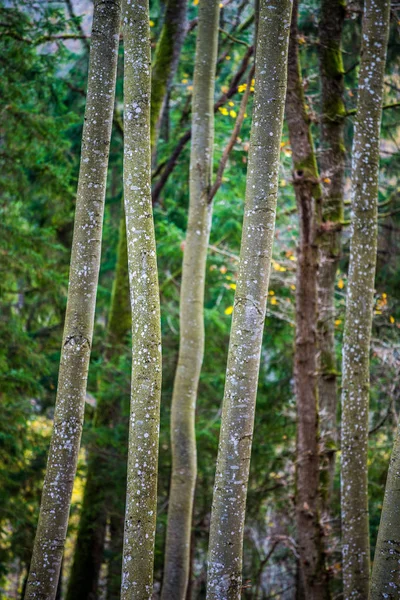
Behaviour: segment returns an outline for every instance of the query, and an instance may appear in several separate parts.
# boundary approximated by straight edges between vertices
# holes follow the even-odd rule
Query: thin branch
[[[251,82],[254,76],[255,67],[254,64],[249,73],[246,89],[243,95],[238,115],[230,138],[223,152],[217,172],[216,178],[209,194],[208,202],[211,203],[222,183],[223,174],[230,154],[235,144],[243,122],[251,87]]]

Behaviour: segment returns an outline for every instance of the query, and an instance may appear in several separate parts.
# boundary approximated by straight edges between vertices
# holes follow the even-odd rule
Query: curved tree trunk
[[[110,477],[115,471],[115,459],[107,454],[107,447],[103,453],[94,445],[88,449],[88,458],[87,477],[73,563],[68,586],[67,600],[97,600],[99,576],[103,558],[107,518],[116,495],[115,476]],[[108,428],[117,426],[121,418],[121,399],[113,396],[107,390],[115,375],[115,363],[119,358],[124,341],[131,324],[131,318],[129,302],[129,285],[127,263],[127,250],[125,218],[123,209],[120,226],[116,269],[112,292],[102,378],[99,382],[99,391],[94,424],[95,428]]]
[[[400,521],[399,517],[400,511],[400,428],[398,428],[389,467],[384,499],[374,558],[371,583],[371,600],[380,600],[384,598],[392,599],[400,597],[400,571],[399,567],[400,545]]]
[[[80,443],[91,345],[100,258],[102,227],[106,180],[114,103],[116,72],[119,39],[120,9],[118,2],[110,1],[95,1],[90,56],[87,101],[82,141],[82,151],[78,187],[68,295],[53,431],[42,497],[40,514],[25,598],[38,598],[49,600],[55,598],[68,521],[70,502]]]
[[[155,239],[151,198],[150,97],[151,88],[149,18],[148,0],[123,0],[123,20],[125,53],[124,70],[124,188],[132,326],[132,372],[127,484],[121,598],[143,600],[150,597],[152,593],[157,494],[157,478],[160,404],[161,388],[161,343],[160,308]]]
[[[345,327],[343,343],[341,477],[342,543],[344,598],[364,600],[368,598],[370,569],[368,506],[368,472],[367,461],[368,439],[369,377],[369,361],[377,246],[377,207],[379,164],[379,143],[383,90],[383,82],[388,31],[390,0],[366,0],[362,31],[363,40],[359,81],[356,125],[354,134],[352,180],[353,184],[351,240]]]
[[[250,141],[249,160],[239,269],[229,347],[220,436],[211,519],[208,566],[207,600],[237,600],[241,597],[243,539],[246,499],[262,338],[265,315],[275,222],[281,136],[287,79],[287,54],[291,15],[291,0],[261,0],[257,45],[254,108]]]
[[[318,438],[317,333],[317,290],[318,252],[317,237],[320,213],[321,190],[316,159],[304,95],[298,48],[298,2],[294,0],[288,59],[288,82],[286,108],[286,115],[293,158],[293,180],[299,216],[299,226],[300,230],[296,276],[296,303],[295,382],[297,413],[296,488],[296,520],[301,573],[306,597],[311,600],[329,598],[322,534],[319,518],[319,461]]]
[[[322,185],[322,221],[318,238],[319,254],[319,266],[317,278],[318,294],[318,323],[317,332],[319,351],[318,385],[321,449],[321,487],[322,509],[325,513],[329,512],[334,478],[337,443],[337,427],[336,418],[338,393],[337,386],[338,370],[335,351],[335,337],[334,328],[335,314],[334,295],[336,274],[340,257],[341,243],[341,230],[343,218],[344,171],[345,165],[344,124],[346,111],[343,100],[344,84],[344,71],[341,46],[342,31],[345,15],[345,4],[343,0],[322,0],[319,28],[320,43],[319,48],[322,105],[320,162]]]
[[[183,263],[180,305],[180,343],[178,363],[174,383],[171,418],[172,469],[168,513],[164,577],[162,593],[162,600],[181,599],[185,598],[189,575],[192,511],[197,467],[196,460],[195,413],[198,385],[204,350],[204,320],[203,311],[206,262],[211,222],[211,205],[209,198],[211,183],[214,130],[214,84],[217,54],[219,11],[219,0],[202,0],[199,6],[199,17],[194,78],[192,121],[192,137],[190,167],[190,193],[188,222]]]

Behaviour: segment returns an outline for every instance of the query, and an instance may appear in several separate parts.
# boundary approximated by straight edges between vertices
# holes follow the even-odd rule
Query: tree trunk
[[[42,495],[41,508],[25,598],[39,598],[49,600],[55,598],[68,521],[70,502],[80,443],[83,419],[87,378],[91,346],[101,246],[102,225],[109,149],[114,102],[116,70],[119,40],[120,10],[118,3],[109,1],[95,1],[90,56],[87,99],[83,133],[81,163],[79,176],[68,296],[54,422],[54,427]]]
[[[254,106],[252,123],[240,261],[228,355],[228,359],[210,529],[207,593],[207,600],[239,599],[241,595],[243,539],[246,499],[262,338],[263,333],[275,223],[281,136],[287,77],[287,54],[291,14],[291,0],[261,0],[257,45]]]
[[[352,210],[352,224],[346,314],[343,344],[342,409],[342,441],[341,490],[343,575],[344,599],[368,599],[369,587],[370,563],[368,509],[368,473],[367,462],[368,440],[369,368],[370,341],[374,295],[374,284],[377,248],[377,208],[379,161],[379,141],[382,105],[384,72],[389,20],[390,0],[366,0],[362,31],[363,40],[358,91],[357,114],[353,145],[353,158],[352,177],[353,187]]]
[[[199,16],[194,79],[192,121],[192,137],[190,167],[190,194],[188,222],[183,263],[180,302],[180,343],[178,363],[174,383],[171,414],[172,469],[169,501],[162,600],[185,600],[188,581],[190,562],[190,549],[192,514],[197,465],[196,460],[195,413],[198,385],[204,350],[204,320],[203,309],[206,262],[211,222],[211,204],[208,199],[211,183],[214,130],[214,85],[217,54],[219,11],[219,0],[202,0],[199,6]]]
[[[343,0],[322,0],[319,28],[320,43],[319,48],[322,106],[321,131],[321,148],[320,159],[322,186],[322,221],[318,238],[319,252],[319,268],[317,276],[318,298],[318,319],[317,332],[319,352],[318,383],[321,453],[321,471],[320,482],[323,513],[329,512],[335,469],[335,461],[337,446],[337,429],[336,422],[337,400],[337,365],[335,351],[335,336],[334,331],[335,311],[334,298],[336,274],[340,257],[341,239],[341,226],[343,219],[343,195],[345,159],[344,132],[344,123],[346,111],[343,100],[344,84],[344,72],[341,47],[342,32],[345,15],[345,4]]]
[[[125,522],[121,595],[122,600],[150,598],[152,592],[157,496],[157,477],[161,380],[161,344],[160,307],[155,240],[151,196],[150,102],[151,82],[150,57],[149,17],[148,0],[123,0],[124,45],[125,49],[124,78],[124,188],[132,326],[132,381]]]
[[[296,277],[296,303],[295,382],[297,413],[296,486],[296,515],[298,546],[303,583],[306,597],[311,600],[329,598],[322,534],[319,518],[319,462],[318,439],[317,334],[317,288],[318,254],[317,237],[321,195],[319,176],[304,95],[298,48],[298,2],[294,0],[288,59],[288,83],[286,107],[286,116],[293,159],[293,180],[299,216],[299,241]]]
[[[94,445],[88,448],[88,458],[87,477],[73,563],[68,586],[67,600],[97,600],[99,576],[103,558],[107,517],[110,510],[110,504],[114,502],[114,495],[118,494],[115,479],[115,459],[107,453],[107,446],[103,453]],[[99,382],[98,402],[94,422],[95,428],[114,428],[120,423],[122,399],[113,397],[108,390],[115,376],[116,364],[131,324],[131,318],[129,302],[129,285],[128,280],[126,231],[124,211],[122,211],[117,256],[117,261],[110,308],[102,378]],[[125,460],[121,455],[121,464]]]
[[[155,150],[159,127],[159,122],[169,86],[175,73],[186,31],[186,22],[187,0],[168,0],[162,29],[160,35],[156,48],[152,71],[151,104],[151,134],[152,152]]]
[[[383,598],[394,599],[400,597],[400,571],[399,567],[400,545],[400,522],[399,518],[400,510],[400,428],[398,428],[389,467],[384,499],[373,564],[370,600],[379,600]]]

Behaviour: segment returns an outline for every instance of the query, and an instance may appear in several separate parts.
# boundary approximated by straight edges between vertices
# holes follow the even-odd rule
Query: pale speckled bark
[[[377,245],[377,206],[379,163],[379,142],[383,89],[383,80],[388,32],[390,0],[366,0],[362,31],[362,47],[358,93],[357,114],[353,146],[352,182],[353,186],[352,209],[352,224],[345,327],[343,344],[341,478],[342,543],[344,598],[364,600],[368,598],[370,574],[367,469],[369,385],[369,360]]]
[[[122,14],[125,52],[124,73],[124,191],[127,237],[128,263],[132,320],[132,380],[126,504],[121,594],[123,600],[132,599],[143,600],[151,597],[152,591],[157,494],[157,475],[161,378],[161,347],[160,310],[156,252],[151,200],[150,103],[151,74],[150,65],[149,9],[147,0],[124,0]]]
[[[180,342],[178,362],[174,384],[171,414],[172,472],[169,501],[162,600],[185,599],[189,573],[192,512],[197,467],[196,460],[195,415],[198,385],[204,350],[204,293],[206,262],[211,222],[211,205],[209,198],[211,183],[214,131],[214,96],[218,35],[219,11],[219,0],[202,0],[199,6],[199,16],[193,91],[191,156],[190,163],[190,193],[188,223],[184,253],[180,302]]]
[[[118,504],[117,491],[117,483],[112,475],[115,471],[115,458],[105,453],[99,453],[95,445],[88,447],[87,475],[78,532],[75,547],[74,558],[68,583],[67,600],[96,600],[98,593],[98,585],[101,566],[104,559],[104,550],[107,516],[112,510],[114,504]],[[99,394],[94,421],[95,427],[116,427],[121,419],[121,398],[114,397],[108,393],[107,388],[111,384],[114,373],[112,366],[120,355],[127,333],[131,326],[131,315],[129,301],[129,291],[125,215],[122,209],[116,267],[113,284],[104,357],[104,365],[99,384]],[[119,575],[121,570],[119,564]]]
[[[373,565],[370,596],[371,600],[380,600],[385,598],[391,600],[397,600],[400,596],[400,478],[400,428],[398,428],[389,467],[381,518],[378,534]]]
[[[68,295],[54,422],[54,427],[42,495],[41,508],[25,598],[47,600],[55,598],[68,521],[70,501],[81,436],[88,369],[92,339],[94,314],[100,259],[103,212],[115,89],[116,70],[119,39],[120,9],[119,3],[114,1],[95,1],[94,6],[87,97],[77,198]]]
[[[286,116],[293,159],[293,180],[299,216],[299,239],[296,278],[296,310],[295,365],[294,373],[297,413],[296,474],[296,487],[295,500],[298,546],[302,581],[306,598],[310,600],[320,600],[330,597],[325,562],[322,533],[319,520],[319,462],[318,439],[317,322],[317,289],[318,255],[317,235],[320,218],[321,187],[304,95],[298,48],[298,1],[294,0],[288,58],[288,82],[286,106]]]
[[[317,331],[319,351],[318,386],[321,447],[321,488],[322,508],[325,513],[329,511],[334,478],[337,443],[337,429],[336,416],[338,395],[337,384],[338,370],[335,351],[335,334],[334,329],[335,313],[334,298],[336,274],[340,257],[341,237],[341,225],[343,218],[344,171],[345,165],[344,124],[346,111],[343,100],[344,84],[344,71],[341,46],[342,31],[345,15],[345,0],[322,0],[319,27],[319,49],[321,84],[321,140],[320,161],[323,190],[322,197],[322,221],[318,238],[319,252],[319,268],[317,277],[318,293],[318,326]]]
[[[291,0],[260,0],[260,14],[258,32],[255,79],[256,83],[250,144],[245,206],[239,268],[230,340],[212,510],[208,562],[207,600],[237,600],[241,597],[243,538],[246,500],[260,359],[275,223],[280,146],[287,77],[287,54],[291,15]]]

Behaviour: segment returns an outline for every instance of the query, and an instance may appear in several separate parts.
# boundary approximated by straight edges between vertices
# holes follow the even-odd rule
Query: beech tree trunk
[[[379,164],[379,143],[383,90],[383,82],[389,22],[390,0],[366,0],[365,4],[362,31],[362,48],[358,91],[357,112],[353,146],[352,182],[353,186],[351,240],[345,327],[343,342],[341,476],[342,545],[344,598],[364,600],[368,598],[369,590],[370,562],[368,508],[368,474],[367,461],[368,439],[369,377],[369,360],[377,247],[377,207]]]
[[[132,381],[125,522],[121,595],[122,600],[133,599],[143,600],[151,597],[152,592],[157,496],[157,479],[160,401],[161,393],[161,343],[160,308],[155,239],[152,211],[151,188],[150,109],[151,75],[150,58],[149,13],[148,0],[124,0],[122,13],[124,34],[125,57],[124,68],[124,189],[131,310],[132,316]]]
[[[211,205],[209,198],[211,182],[214,133],[214,95],[218,37],[219,11],[219,0],[202,0],[199,6],[199,15],[192,106],[192,136],[190,166],[190,193],[188,222],[183,263],[180,302],[180,342],[178,362],[174,384],[171,413],[172,470],[169,501],[162,600],[183,600],[186,595],[190,566],[190,550],[193,501],[197,468],[196,460],[195,415],[197,392],[204,350],[204,293],[206,262],[211,222]]]
[[[241,250],[228,355],[228,359],[211,519],[208,565],[207,600],[239,599],[241,595],[243,539],[246,500],[262,337],[263,332],[274,234],[281,137],[287,78],[287,55],[292,5],[290,0],[260,0],[260,14],[258,30],[255,79],[255,93],[251,134]]]
[[[400,521],[399,517],[400,511],[400,428],[398,428],[390,463],[389,468],[381,517],[373,564],[370,600],[379,600],[383,598],[394,599],[400,597],[400,570],[399,566],[400,546]]]
[[[107,446],[104,453],[99,451],[95,444],[88,449],[87,477],[79,526],[66,600],[97,600],[98,585],[101,566],[104,559],[104,547],[107,518],[113,505],[116,501],[114,497],[118,492],[115,480],[115,458],[107,454]],[[94,422],[96,428],[113,428],[120,423],[122,398],[115,398],[108,390],[115,376],[116,363],[131,325],[131,317],[129,301],[129,285],[127,263],[127,250],[125,217],[123,212],[120,225],[116,268],[110,308],[102,377],[99,383],[98,402]]]
[[[335,307],[334,303],[335,281],[341,250],[341,230],[343,218],[344,169],[345,165],[344,126],[346,111],[343,100],[344,84],[344,71],[341,46],[342,31],[345,15],[345,2],[341,0],[322,0],[319,27],[319,49],[321,84],[321,101],[322,106],[320,163],[322,184],[322,220],[318,237],[319,253],[319,267],[317,276],[318,298],[318,322],[317,331],[319,355],[318,382],[321,451],[321,488],[322,508],[323,512],[329,512],[335,469],[335,460],[337,448],[337,429],[336,416],[338,399],[337,380],[338,370],[335,351]]]
[[[312,600],[329,598],[322,534],[319,518],[319,461],[318,438],[317,333],[317,291],[318,251],[317,238],[320,215],[321,187],[304,94],[298,48],[298,1],[294,0],[293,8],[288,61],[288,82],[286,106],[286,116],[293,159],[293,180],[299,216],[299,240],[296,276],[295,384],[297,411],[296,492],[295,498],[298,548],[303,586],[306,598]]]
[[[81,163],[79,176],[67,306],[63,338],[53,431],[43,489],[39,519],[25,598],[55,599],[67,528],[71,496],[81,437],[94,316],[100,257],[103,214],[109,150],[114,103],[116,72],[119,39],[120,7],[118,2],[95,0],[94,7],[86,109],[82,141]]]

